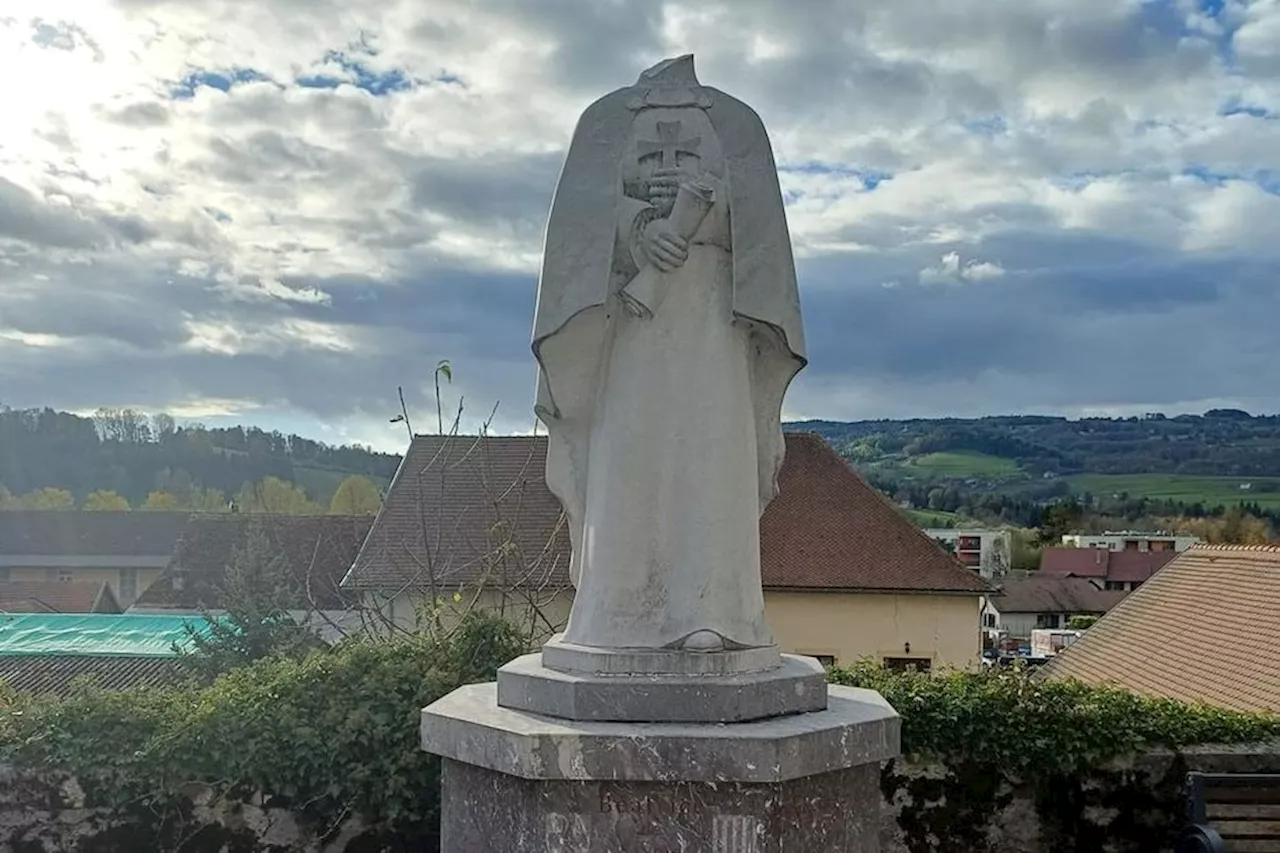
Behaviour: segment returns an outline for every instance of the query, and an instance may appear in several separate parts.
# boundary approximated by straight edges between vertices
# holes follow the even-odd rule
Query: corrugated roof
[[[347,606],[351,597],[337,586],[353,562],[371,528],[373,517],[332,515],[292,516],[244,514],[212,514],[193,517],[186,529],[165,572],[143,592],[133,606],[138,609],[221,610],[227,569],[237,547],[243,544],[252,527],[258,526],[272,548],[285,559],[297,609],[338,610]]]
[[[69,694],[74,683],[85,682],[104,689],[117,690],[168,685],[177,681],[180,674],[177,659],[171,658],[121,656],[62,656],[47,656],[0,657],[0,683],[21,693],[61,696]]]
[[[0,617],[0,657],[73,655],[88,656],[175,657],[174,644],[184,647],[190,642],[185,626],[190,625],[202,633],[208,630],[208,621],[200,617],[159,615],[111,614],[17,614]]]
[[[1119,603],[1129,593],[1100,589],[1090,580],[1085,578],[1034,575],[1024,578],[1007,578],[1001,584],[1002,594],[992,599],[992,606],[1001,613],[1039,613],[1102,614],[1107,612]]]
[[[560,505],[544,484],[546,438],[526,436],[493,438],[417,436],[398,471],[371,532],[344,585],[372,588],[428,586],[432,570],[440,586],[469,584],[486,575],[494,583],[566,585],[569,545]],[[937,592],[979,594],[990,590],[986,583],[951,557],[859,476],[819,435],[795,434],[786,436],[786,458],[780,477],[781,491],[761,519],[762,580],[765,588]]]
[[[1043,670],[1044,678],[1073,678],[1093,684],[1114,684],[1136,692],[1245,711],[1280,712],[1280,658],[1276,638],[1276,617],[1280,612],[1280,547],[1198,546],[1179,555],[1099,621]]]
[[[190,513],[179,512],[145,511],[125,512],[8,510],[0,513],[0,555],[85,556],[123,557],[128,556],[168,557],[190,518]]]
[[[0,583],[0,613],[120,613],[120,607],[108,583],[83,581],[12,581]]]

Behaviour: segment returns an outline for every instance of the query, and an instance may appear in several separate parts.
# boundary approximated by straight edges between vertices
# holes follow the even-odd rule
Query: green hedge
[[[418,745],[419,710],[460,684],[491,679],[497,666],[521,652],[521,640],[509,626],[493,618],[473,617],[449,642],[433,643],[423,639],[353,642],[297,660],[267,659],[223,675],[211,685],[117,693],[90,691],[62,700],[32,700],[10,695],[0,700],[0,758],[21,767],[71,773],[95,805],[143,808],[157,815],[181,810],[186,783],[201,783],[235,795],[262,792],[281,801],[320,834],[348,815],[357,814],[382,837],[423,837],[431,831],[438,807],[437,764]],[[937,675],[895,674],[871,665],[832,670],[832,682],[878,689],[902,715],[904,752],[1007,772],[1070,773],[1149,746],[1253,741],[1280,736],[1280,720],[1194,707],[1071,683],[1038,683],[1022,674],[1009,672]]]
[[[223,675],[211,685],[122,692],[87,691],[62,700],[28,700],[8,695],[0,724],[0,758],[19,766],[69,773],[79,781],[92,803],[117,807],[143,806],[157,811],[180,806],[184,783],[200,782],[231,793],[263,792],[282,801],[323,832],[347,814],[360,814],[378,833],[416,835],[429,830],[436,816],[438,800],[436,761],[418,748],[419,710],[461,684],[493,679],[497,666],[523,651],[521,640],[510,626],[493,618],[470,617],[448,643],[433,643],[420,639],[352,642],[299,659],[266,659]]]
[[[881,693],[902,716],[902,752],[957,763],[977,759],[1016,776],[1033,769],[1041,773],[1072,773],[1116,757],[1159,746],[1173,747],[1212,743],[1246,743],[1280,737],[1280,717],[1240,713],[1136,695],[1122,690],[1091,686],[1072,681],[1038,680],[1019,669],[929,674],[892,672],[870,663],[830,671],[831,683],[874,689]]]

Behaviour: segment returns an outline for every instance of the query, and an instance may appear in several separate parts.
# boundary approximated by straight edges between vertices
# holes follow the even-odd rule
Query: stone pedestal
[[[688,853],[789,853],[795,851],[872,853],[879,850],[879,762],[899,754],[899,717],[875,692],[831,685],[824,709],[735,723],[581,721],[562,719],[499,706],[496,683],[462,687],[422,711],[422,748],[443,756],[442,849],[459,853],[607,853],[677,851]]]

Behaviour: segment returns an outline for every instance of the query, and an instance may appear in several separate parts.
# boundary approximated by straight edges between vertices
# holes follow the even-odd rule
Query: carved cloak
[[[588,107],[577,124],[557,186],[546,230],[532,345],[538,365],[537,413],[549,431],[546,483],[566,508],[573,547],[571,578],[577,583],[588,466],[588,448],[600,363],[608,356],[605,338],[609,313],[619,309],[617,291],[625,283],[614,271],[617,212],[623,197],[621,169],[635,112],[631,108],[648,88],[643,75],[639,84],[606,95]],[[807,363],[792,250],[773,155],[762,121],[749,106],[722,92],[693,82],[692,88],[709,103],[705,110],[722,143],[728,191],[733,265],[733,316],[751,326],[751,368],[761,512],[774,497],[785,448],[780,423],[782,399],[792,379]]]

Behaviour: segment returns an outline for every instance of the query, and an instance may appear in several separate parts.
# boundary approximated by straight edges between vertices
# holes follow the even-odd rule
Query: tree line
[[[388,482],[400,458],[358,445],[334,447],[310,439],[247,427],[210,428],[200,424],[180,425],[168,414],[147,415],[130,409],[99,409],[91,418],[50,409],[0,409],[0,508],[119,510],[130,509],[159,509],[205,511],[272,511],[276,512],[375,511],[381,485]],[[308,492],[299,482],[301,472],[328,486]]]
[[[1280,416],[1257,416],[1235,409],[1214,409],[1199,415],[1186,414],[1170,417],[1157,413],[1126,418],[1069,418],[1044,416],[999,416],[970,419],[953,418],[840,422],[817,421],[789,424],[788,428],[819,432],[855,462],[864,463],[897,456],[908,457],[937,452],[972,452],[1012,459],[1033,478],[1048,474],[1160,473],[1215,476],[1280,476]]]

